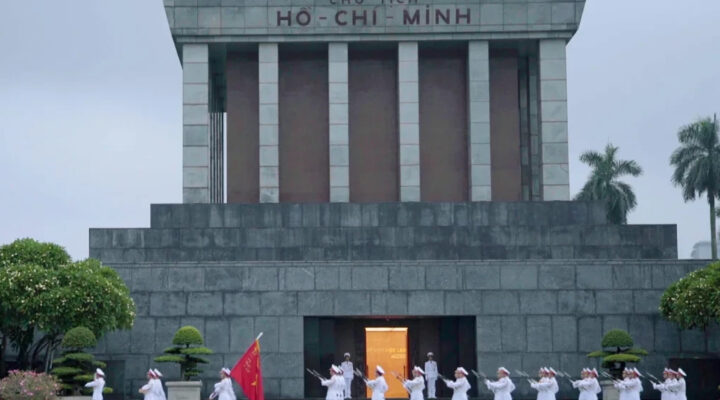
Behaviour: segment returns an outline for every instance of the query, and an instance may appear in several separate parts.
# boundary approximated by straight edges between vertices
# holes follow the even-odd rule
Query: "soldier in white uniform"
[[[512,400],[511,392],[515,390],[515,386],[509,377],[510,373],[506,368],[500,367],[497,372],[498,381],[493,382],[487,379],[484,382],[488,389],[494,393],[494,400]]]
[[[581,375],[582,379],[577,381],[572,382],[572,386],[580,390],[579,400],[597,400],[597,394],[601,392],[601,389],[595,375],[596,371],[586,368],[581,371]]]
[[[216,398],[219,400],[236,400],[236,395],[235,395],[230,375],[231,371],[227,368],[222,368],[220,372],[220,381],[214,385],[214,390],[208,399],[212,400]]]
[[[143,386],[139,389],[139,393],[144,394],[144,400],[161,400],[157,395],[155,388],[156,384],[155,385],[156,377],[155,373],[151,368],[147,373],[148,383]]]
[[[332,365],[330,369],[331,378],[321,380],[322,386],[326,386],[328,388],[327,391],[326,400],[342,400],[345,387],[345,381],[343,377],[343,370],[336,365]]]
[[[415,366],[412,372],[413,376],[413,380],[404,380],[403,385],[410,393],[410,400],[423,400],[423,391],[425,388],[424,377],[423,379],[424,372],[419,366]]]
[[[97,368],[95,373],[94,380],[85,384],[85,387],[89,387],[93,388],[92,400],[103,400],[103,395],[102,395],[105,384],[105,373],[99,368]]]
[[[674,385],[672,385],[671,390],[674,394],[674,398],[677,400],[687,400],[686,391],[686,384],[685,380],[686,374],[682,369],[683,368],[678,368],[678,371],[671,371],[675,377],[676,381]]]
[[[467,379],[468,372],[462,367],[458,367],[455,372],[456,381],[444,380],[444,381],[448,388],[453,389],[453,393],[452,400],[468,400],[467,393],[471,386]]]
[[[653,383],[653,388],[661,392],[661,400],[676,400],[676,393],[671,390],[671,389],[676,387],[677,379],[676,381],[674,373],[671,369],[665,368],[663,372],[663,377],[664,379],[662,383]]]
[[[639,377],[641,376],[638,370],[626,368],[623,372],[623,380],[615,383],[614,385],[619,391],[619,400],[640,400],[640,394],[643,389]]]
[[[426,361],[424,366],[425,376],[427,383],[427,387],[428,399],[436,399],[436,381],[438,377],[438,369],[436,361],[434,359],[434,354],[430,351],[427,355],[428,360]]]
[[[154,385],[154,391],[157,399],[160,400],[165,400],[167,399],[162,383],[161,379],[164,375],[157,369],[153,369],[154,374],[155,376]]]
[[[345,353],[344,356],[345,361],[342,362],[340,366],[342,370],[345,383],[344,396],[345,399],[351,399],[351,389],[352,381],[354,377],[354,369],[353,364],[350,360],[350,353]]]
[[[385,394],[389,388],[386,381],[384,377],[385,371],[379,364],[376,368],[376,378],[372,380],[365,380],[366,385],[372,390],[372,400],[385,400]]]
[[[555,400],[555,392],[556,392],[554,387],[558,383],[553,384],[553,380],[551,377],[550,369],[543,367],[539,370],[539,381],[531,381],[531,387],[538,392],[537,396],[537,400]]]

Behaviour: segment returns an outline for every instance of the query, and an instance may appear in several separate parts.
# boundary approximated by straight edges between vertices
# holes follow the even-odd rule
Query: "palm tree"
[[[578,194],[575,200],[588,201],[601,201],[605,203],[608,221],[615,224],[627,224],[627,214],[636,207],[637,203],[636,197],[631,187],[627,183],[617,180],[623,176],[628,175],[636,177],[642,174],[642,168],[633,160],[616,160],[616,154],[619,148],[608,143],[603,154],[589,150],[579,157],[582,162],[589,165],[592,169],[589,179]]]
[[[683,190],[683,197],[686,202],[706,194],[710,208],[711,244],[712,260],[717,259],[717,252],[715,200],[720,194],[720,141],[718,137],[719,126],[716,117],[712,118],[704,118],[682,128],[678,133],[680,145],[672,154],[670,162],[675,168],[671,181],[677,186],[681,186]]]

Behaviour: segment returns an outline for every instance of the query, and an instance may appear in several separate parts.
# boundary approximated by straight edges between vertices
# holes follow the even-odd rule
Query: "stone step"
[[[410,202],[402,203],[314,203],[292,204],[288,203],[272,204],[155,204],[151,206],[151,228],[196,228],[219,227],[231,228],[292,227],[380,227],[403,226],[505,226],[512,225],[535,226],[566,225],[601,225],[607,223],[604,208],[601,203],[573,202],[469,202],[447,203]]]

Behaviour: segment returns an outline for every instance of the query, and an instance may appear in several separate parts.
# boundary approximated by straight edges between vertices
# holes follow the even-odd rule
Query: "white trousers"
[[[435,399],[436,397],[436,382],[437,378],[427,378],[427,387],[428,399]]]
[[[344,397],[344,398],[348,399],[351,398],[351,385],[353,378],[349,378],[345,377],[344,380],[345,380]]]

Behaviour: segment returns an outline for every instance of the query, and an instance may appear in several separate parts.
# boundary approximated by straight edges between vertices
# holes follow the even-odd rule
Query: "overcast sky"
[[[148,227],[150,203],[181,203],[181,71],[160,0],[99,1],[95,0],[3,0],[0,4],[0,218],[0,245],[25,236],[64,245],[75,259],[88,257],[88,227]],[[688,258],[694,242],[709,239],[708,209],[706,200],[685,204],[678,189],[670,184],[671,168],[667,160],[677,144],[676,132],[682,125],[720,110],[720,0],[588,0],[580,30],[568,47],[568,75],[571,173],[571,192],[575,195],[587,177],[588,169],[578,161],[579,154],[588,149],[601,150],[609,141],[620,147],[620,157],[636,160],[646,171],[642,177],[628,180],[636,190],[640,207],[628,217],[631,224],[678,224],[679,257]]]

